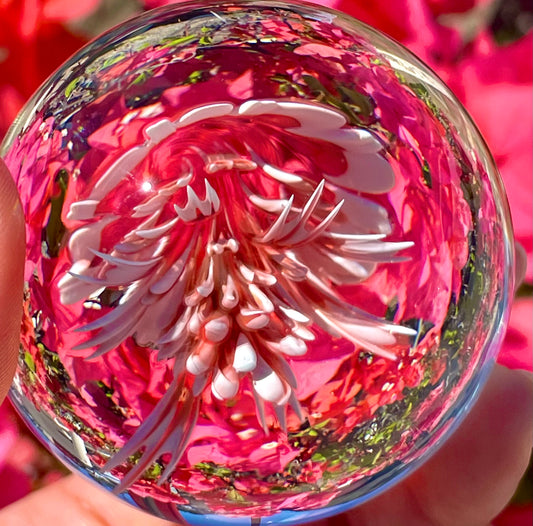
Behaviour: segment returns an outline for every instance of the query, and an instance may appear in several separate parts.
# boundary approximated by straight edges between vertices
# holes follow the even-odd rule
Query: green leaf
[[[65,90],[65,96],[68,100],[74,91],[82,81],[84,79],[81,77],[77,77],[77,78],[70,82],[67,86]]]
[[[198,83],[202,81],[204,76],[204,71],[200,70],[196,70],[191,73],[187,79],[186,83],[190,84],[194,84]]]
[[[424,183],[428,188],[432,189],[432,178],[430,169],[427,160],[425,160],[422,169],[422,175]]]
[[[42,239],[46,255],[50,257],[57,257],[61,246],[62,240],[66,230],[61,218],[66,192],[68,186],[69,176],[67,170],[60,170],[56,176],[55,183],[59,189],[59,193],[50,199],[50,213],[47,224],[43,230]]]
[[[32,373],[36,373],[36,368],[34,360],[31,354],[27,351],[24,354],[24,362],[28,368]]]
[[[388,303],[387,308],[384,318],[388,321],[393,321],[399,307],[399,303],[397,295]]]
[[[198,37],[195,35],[189,35],[181,37],[174,39],[167,39],[163,40],[163,45],[160,47],[165,48],[172,47],[180,45],[186,43],[191,42],[191,41],[196,39]]]
[[[230,478],[234,475],[234,472],[229,468],[224,467],[211,462],[202,462],[195,464],[195,469],[197,469],[203,473],[207,476],[214,476],[225,479]]]
[[[145,471],[144,476],[145,478],[152,479],[158,479],[161,475],[163,471],[162,466],[157,462],[155,462],[152,466]]]
[[[354,90],[340,84],[338,84],[337,89],[343,97],[345,102],[349,102],[350,104],[354,105],[357,112],[362,114],[366,117],[372,115],[374,108],[371,99],[367,96]]]
[[[360,124],[360,120],[354,108],[344,102],[327,90],[318,79],[310,75],[302,75],[302,78],[318,101],[323,102],[332,106],[343,112],[347,116],[350,123],[353,124]]]
[[[148,80],[152,75],[152,73],[148,71],[141,71],[136,77],[130,84],[130,86],[141,84]]]
[[[103,62],[102,69],[104,69],[120,62],[126,58],[126,55],[123,53],[118,53],[118,54],[110,56]]]
[[[274,494],[278,494],[286,491],[290,488],[286,488],[281,486],[272,486],[274,487],[270,488],[270,493]]]
[[[236,502],[245,502],[246,500],[235,488],[231,487],[232,488],[229,488],[226,494],[226,495],[231,501]]]

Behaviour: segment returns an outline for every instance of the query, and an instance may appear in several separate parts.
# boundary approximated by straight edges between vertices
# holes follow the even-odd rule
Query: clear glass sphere
[[[53,75],[25,107],[1,149],[17,183],[26,217],[27,249],[25,302],[19,367],[11,397],[33,429],[64,462],[140,507],[164,518],[199,523],[298,523],[326,516],[365,501],[416,467],[454,427],[484,381],[499,343],[513,285],[511,228],[504,193],[490,154],[464,110],[440,80],[405,49],[365,25],[333,11],[302,3],[242,1],[217,3],[187,3],[152,11],[122,25],[92,42]]]

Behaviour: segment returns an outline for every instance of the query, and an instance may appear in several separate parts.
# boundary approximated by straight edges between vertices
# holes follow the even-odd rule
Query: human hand
[[[533,411],[533,384],[529,374],[497,366],[479,400],[458,430],[434,456],[413,474],[388,491],[365,504],[345,514],[316,523],[322,526],[330,523],[359,526],[486,526],[510,499],[527,465],[533,442],[531,415]],[[171,524],[138,511],[77,476],[70,476],[40,490],[0,511],[0,525],[5,526],[163,526]],[[15,188],[5,166],[0,159],[0,253],[3,257],[0,267],[0,334],[2,338],[0,380],[0,398],[6,394],[13,376],[17,358],[21,313],[21,300],[23,275],[24,233],[22,215]]]

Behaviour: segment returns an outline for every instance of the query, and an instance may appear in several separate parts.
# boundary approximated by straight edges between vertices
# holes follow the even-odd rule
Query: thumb
[[[5,397],[13,378],[17,361],[22,310],[25,235],[23,214],[15,184],[4,162],[0,158],[0,402]]]

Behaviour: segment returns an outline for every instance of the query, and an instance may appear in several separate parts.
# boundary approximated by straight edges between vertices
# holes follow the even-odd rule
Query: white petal
[[[280,305],[279,307],[281,311],[291,319],[297,322],[303,323],[307,323],[310,321],[309,318],[299,311]]]
[[[346,124],[346,119],[343,114],[332,109],[326,107],[313,104],[298,102],[280,102],[273,100],[251,100],[244,103],[239,107],[238,112],[241,115],[260,115],[269,114],[290,116],[298,120],[302,126],[320,128],[339,128]]]
[[[144,267],[148,268],[158,262],[162,258],[160,257],[155,258],[148,260],[140,261],[132,259],[128,259],[120,258],[116,256],[96,250],[90,249],[93,254],[99,257],[103,260],[111,264],[119,266],[122,265],[127,266],[140,267]]]
[[[100,280],[101,284],[108,287],[113,286],[126,286],[146,275],[147,271],[146,267],[122,266],[110,268]]]
[[[250,316],[247,320],[244,321],[244,325],[247,329],[254,330],[258,330],[267,326],[271,320],[266,314],[260,313],[254,316]]]
[[[265,243],[269,242],[274,239],[279,238],[283,234],[286,224],[286,220],[292,208],[292,204],[294,199],[294,195],[292,195],[287,202],[286,206],[273,223],[259,240],[261,243]]]
[[[284,384],[275,372],[261,359],[259,359],[256,368],[252,373],[253,377],[253,386],[255,391],[262,399],[273,403],[277,403],[285,398],[286,394],[286,389]]]
[[[273,100],[249,100],[241,105],[238,109],[238,115],[249,115],[272,114],[278,114],[282,112],[279,107],[279,103]]]
[[[82,220],[87,220],[93,218],[96,210],[96,208],[100,201],[98,200],[84,200],[72,203],[66,217],[69,220],[75,221]]]
[[[221,304],[225,309],[230,310],[234,308],[238,304],[239,300],[239,296],[232,277],[228,273],[226,284],[222,286],[223,293],[223,297],[221,301]]]
[[[214,266],[213,259],[210,259],[209,264],[208,274],[205,280],[200,285],[196,287],[196,291],[203,297],[206,298],[211,294],[214,289]]]
[[[280,351],[289,356],[301,356],[307,353],[307,345],[303,340],[290,335],[283,338],[280,342]]]
[[[254,271],[242,263],[239,263],[238,266],[240,272],[244,279],[249,283],[253,283],[254,277]]]
[[[124,154],[103,174],[95,185],[89,197],[90,200],[101,200],[125,178],[148,154],[151,148],[147,146],[138,146],[130,149]]]
[[[280,102],[279,105],[282,108],[283,114],[296,118],[300,123],[302,127],[317,129],[333,129],[340,128],[346,124],[346,117],[341,113],[331,108],[318,105],[312,105],[307,103],[295,102]]]
[[[204,320],[204,315],[197,310],[190,315],[187,327],[189,331],[193,334],[198,335],[200,331],[202,324]]]
[[[394,187],[395,181],[395,176],[391,166],[387,160],[379,155],[375,154],[362,154],[356,151],[346,151],[345,154],[348,164],[348,168],[345,174],[338,176],[327,176],[329,182],[354,191],[375,194],[379,194],[388,192]]]
[[[387,210],[369,199],[358,196],[353,193],[332,185],[328,185],[328,189],[335,193],[337,200],[344,200],[344,205],[341,213],[342,221],[336,221],[334,226],[330,227],[329,232],[322,234],[326,236],[330,232],[340,236],[356,234],[367,234],[386,235],[390,234],[392,229],[390,224]],[[334,178],[330,178],[334,184]]]
[[[314,341],[315,339],[315,334],[310,330],[305,327],[301,326],[292,329],[292,333],[298,337],[304,340],[309,341]]]
[[[283,199],[265,199],[257,195],[250,192],[247,192],[248,197],[253,204],[258,207],[269,212],[276,213],[281,213],[287,206],[289,200]]]
[[[346,150],[359,153],[372,154],[377,153],[383,149],[383,145],[368,132],[364,130],[350,128],[344,129],[327,129],[320,127],[302,127],[300,128],[290,128],[289,131],[295,134],[311,138],[320,139],[337,145]]]
[[[208,201],[210,204],[209,213],[204,215],[210,214],[212,209],[212,212],[217,212],[220,207],[220,201],[219,197],[217,193],[212,186],[211,186],[206,178],[204,181],[206,193],[205,201]]]
[[[186,368],[191,374],[195,375],[199,375],[205,372],[210,368],[210,364],[203,361],[201,359],[197,354],[191,354],[187,359],[186,364]]]
[[[278,168],[268,164],[264,164],[260,167],[264,170],[263,171],[278,181],[283,183],[290,184],[298,183],[304,181],[301,177],[295,174],[289,173],[291,172],[286,172]]]
[[[237,393],[239,388],[239,383],[234,381],[229,380],[220,370],[217,370],[214,376],[211,387],[212,387],[212,392],[215,397],[220,400],[230,399],[234,397]]]
[[[253,347],[246,336],[241,333],[238,338],[233,361],[233,366],[236,371],[240,373],[244,373],[252,371],[255,369],[257,362],[257,356]]]
[[[214,343],[218,343],[222,341],[227,335],[229,331],[229,318],[226,316],[222,316],[211,320],[206,323],[204,327],[205,335],[208,340]]]
[[[149,229],[137,230],[135,232],[136,235],[144,239],[156,239],[160,237],[173,227],[177,222],[179,218],[175,218],[169,221],[168,221],[157,227]]]
[[[176,130],[176,125],[167,119],[163,119],[148,126],[145,130],[145,134],[150,140],[153,144],[157,144],[169,136],[173,134]]]
[[[194,109],[182,115],[178,122],[182,126],[189,125],[202,120],[210,118],[228,115],[233,111],[234,106],[230,103],[217,103],[215,104],[205,105]]]
[[[258,270],[254,270],[254,282],[265,286],[270,286],[274,285],[277,281],[276,277],[273,275],[269,273]]]
[[[325,253],[331,259],[331,263],[327,264],[323,270],[324,273],[335,283],[339,285],[357,283],[368,278],[374,273],[376,266],[374,263],[359,262],[351,258],[347,258],[331,253]]]
[[[113,216],[106,216],[100,220],[87,226],[76,229],[71,236],[68,243],[70,254],[73,261],[77,261],[81,260],[92,261],[94,258],[94,254],[91,250],[97,250],[100,246],[102,230],[111,222],[117,218]]]
[[[78,274],[80,275],[87,270],[91,262],[84,260],[74,263],[68,273],[64,274],[58,283],[58,288],[60,293],[61,303],[65,305],[71,305],[88,298],[93,293],[100,288],[101,288],[102,284],[95,281],[93,282],[89,282],[83,281],[78,278]]]
[[[159,280],[150,286],[150,292],[157,294],[163,294],[168,292],[182,274],[185,268],[190,253],[192,248],[192,244],[189,244],[185,250],[180,256],[178,260],[173,264]]]
[[[260,290],[255,284],[249,284],[249,291],[256,302],[259,308],[266,313],[270,313],[274,312],[275,308],[273,303],[267,296],[267,295]]]
[[[390,254],[392,255],[399,251],[412,247],[415,244],[411,241],[399,242],[381,242],[376,242],[361,243],[353,242],[347,242],[342,245],[343,251],[346,251],[354,253],[371,254]]]
[[[379,356],[392,360],[397,360],[397,356],[378,345],[380,344],[366,338],[374,337],[381,338],[376,333],[372,335],[372,331],[359,331],[360,327],[356,324],[344,323],[333,316],[329,315],[319,309],[315,309],[316,314],[326,323],[328,332],[340,335],[352,342],[355,346],[363,348]],[[385,336],[384,339],[389,340]]]
[[[136,218],[140,218],[148,216],[158,212],[158,215],[160,215],[160,211],[168,200],[168,197],[159,193],[154,196],[150,198],[146,201],[134,207],[131,217]]]

